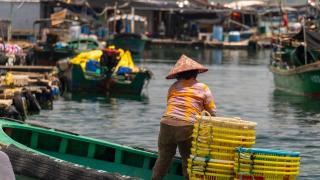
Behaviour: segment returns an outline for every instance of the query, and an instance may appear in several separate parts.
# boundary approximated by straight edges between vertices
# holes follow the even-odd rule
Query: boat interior
[[[18,125],[13,126],[7,125],[9,126],[3,126],[3,131],[14,141],[30,148],[35,151],[66,161],[87,167],[113,173],[118,173],[133,177],[138,177],[146,179],[150,179],[152,173],[152,169],[155,163],[157,156],[154,152],[142,150],[98,140],[93,139],[70,133],[57,130],[41,128],[30,126],[28,128]],[[175,159],[172,163],[167,176],[166,179],[182,179],[181,168],[181,159]]]

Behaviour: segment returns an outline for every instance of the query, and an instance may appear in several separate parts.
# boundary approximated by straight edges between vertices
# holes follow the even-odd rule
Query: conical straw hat
[[[208,69],[204,67],[204,66],[200,64],[183,54],[179,59],[175,65],[170,71],[166,79],[174,79],[178,73],[179,73],[192,70],[198,70],[199,73],[202,73],[208,71]]]

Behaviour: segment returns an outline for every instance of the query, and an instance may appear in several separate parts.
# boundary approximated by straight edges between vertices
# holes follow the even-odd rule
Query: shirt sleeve
[[[205,110],[209,112],[211,115],[215,116],[216,111],[216,107],[213,96],[209,88],[207,88],[209,87],[205,85],[204,91],[205,97],[204,102],[204,106]]]

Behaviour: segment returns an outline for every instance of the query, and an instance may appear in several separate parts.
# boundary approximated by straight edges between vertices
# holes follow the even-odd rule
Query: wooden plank
[[[0,70],[15,71],[19,71],[19,72],[23,71],[30,72],[49,72],[54,71],[52,70],[56,67],[52,66],[0,66]]]

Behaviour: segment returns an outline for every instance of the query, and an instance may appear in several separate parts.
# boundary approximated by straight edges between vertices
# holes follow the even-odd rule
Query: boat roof
[[[12,22],[10,20],[6,19],[1,19],[0,17],[0,23],[5,23],[10,24]]]
[[[180,8],[177,2],[178,1],[172,0],[138,0],[133,0],[129,1],[125,0],[103,0],[105,1],[97,0],[88,0],[88,4],[93,8],[102,8],[114,9],[115,5],[117,5],[117,9],[129,9],[133,7],[134,8],[138,10],[162,11],[171,11],[169,12],[175,11],[184,12],[188,11],[195,12],[213,12],[228,11],[231,9],[221,6],[214,6],[201,0],[195,0],[189,1],[189,5],[181,7]]]
[[[147,18],[143,16],[135,15],[127,14],[123,14],[121,15],[117,15],[109,18],[108,20],[109,22],[117,20],[131,20],[145,22],[147,21]]]
[[[233,9],[241,9],[249,6],[258,5],[266,5],[266,2],[257,0],[248,1],[246,0],[242,0],[244,1],[239,1],[233,2],[226,4],[225,3],[225,7],[227,7]]]
[[[320,32],[315,31],[311,31],[307,30],[305,31],[306,37],[306,41],[308,49],[318,49],[319,51],[320,47]],[[292,38],[293,39],[298,40],[302,42],[304,41],[304,33],[302,28],[299,33],[294,35]]]
[[[259,12],[260,15],[277,14],[280,14],[282,12],[292,13],[296,13],[299,11],[296,8],[288,6],[284,6],[286,7],[282,7],[281,9],[278,7],[272,7],[264,9],[261,9]]]

